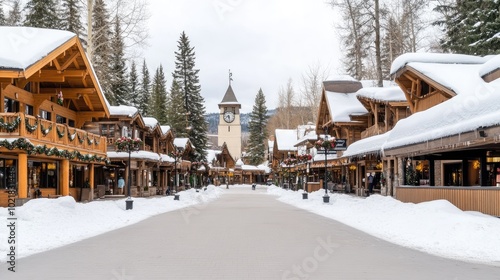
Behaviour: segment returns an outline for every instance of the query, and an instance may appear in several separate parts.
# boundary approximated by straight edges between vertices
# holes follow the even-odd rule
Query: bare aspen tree
[[[309,113],[305,123],[310,122],[316,123],[317,113],[318,115],[319,101],[321,96],[322,90],[322,82],[327,79],[329,74],[327,69],[323,69],[319,63],[309,66],[307,70],[302,76],[302,81],[301,96],[304,101],[303,105],[309,109]]]

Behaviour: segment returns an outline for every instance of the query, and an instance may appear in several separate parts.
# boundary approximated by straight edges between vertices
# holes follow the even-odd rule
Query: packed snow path
[[[469,279],[499,279],[500,267],[468,263],[437,257],[395,245],[376,238],[337,222],[277,201],[274,196],[266,195],[266,187],[258,186],[256,192],[247,187],[232,187],[216,201],[159,215],[126,227],[66,246],[20,259],[15,273],[7,272],[5,264],[0,265],[0,279],[148,279],[399,279],[448,279],[452,280]]]

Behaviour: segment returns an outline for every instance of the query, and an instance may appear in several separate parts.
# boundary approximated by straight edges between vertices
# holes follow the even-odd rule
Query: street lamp
[[[133,201],[131,198],[131,182],[132,178],[131,173],[131,152],[139,150],[142,144],[141,139],[137,138],[132,139],[131,137],[125,137],[123,136],[115,141],[115,147],[118,152],[128,152],[128,182],[127,191],[128,197],[126,201],[126,210],[133,210]]]
[[[335,141],[330,141],[328,138],[328,127],[326,126],[324,127],[325,133],[325,140],[319,139],[315,144],[316,148],[321,149],[324,151],[325,155],[325,169],[324,180],[323,185],[324,183],[325,194],[323,197],[323,202],[325,203],[329,203],[329,198],[327,190],[327,158],[328,152],[329,150],[334,148],[335,146]]]
[[[177,170],[177,163],[178,159],[182,157],[183,152],[175,146],[174,147],[174,151],[170,153],[170,156],[174,158],[174,188],[175,192],[174,196],[174,200],[179,200],[179,194],[177,193],[178,189]]]
[[[309,172],[309,162],[312,158],[313,157],[309,154],[298,155],[298,162],[300,162],[306,165],[306,168],[304,169],[303,170],[305,176],[305,180],[303,180],[304,185],[303,189],[304,191],[302,195],[304,200],[308,198],[308,193],[306,189],[307,187],[307,176]]]

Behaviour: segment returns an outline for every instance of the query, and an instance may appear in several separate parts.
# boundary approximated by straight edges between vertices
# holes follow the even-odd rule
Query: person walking
[[[368,177],[369,190],[368,191],[368,197],[371,194],[373,194],[374,182],[374,178],[371,172]]]
[[[118,180],[118,194],[121,195],[123,194],[123,190],[125,185],[125,182],[122,176],[120,176]]]

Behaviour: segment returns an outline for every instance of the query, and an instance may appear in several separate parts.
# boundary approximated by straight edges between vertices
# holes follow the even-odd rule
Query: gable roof
[[[297,140],[297,131],[293,129],[276,129],[275,132],[276,149],[279,151],[295,151],[298,149],[294,146]]]

